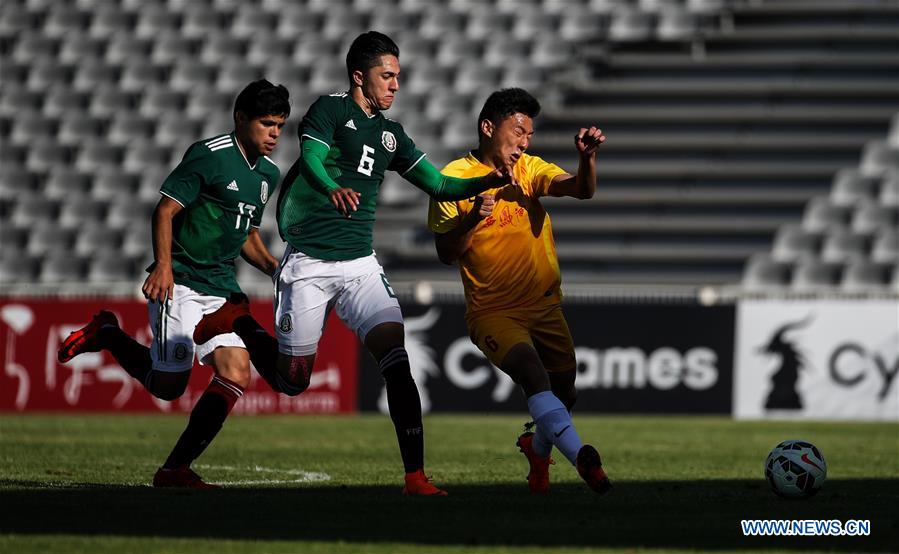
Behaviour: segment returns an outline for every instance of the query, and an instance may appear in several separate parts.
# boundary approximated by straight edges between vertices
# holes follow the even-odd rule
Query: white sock
[[[533,444],[535,453],[540,457],[548,456],[551,449],[545,446],[553,443],[574,466],[579,450],[583,445],[573,424],[570,414],[560,400],[550,391],[544,391],[527,398],[529,412],[537,425],[537,432]]]

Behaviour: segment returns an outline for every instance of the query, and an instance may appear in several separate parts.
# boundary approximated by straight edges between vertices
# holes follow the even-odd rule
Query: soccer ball
[[[777,445],[770,453],[765,462],[765,476],[775,494],[787,498],[804,498],[809,497],[817,493],[821,487],[826,477],[826,464],[823,457],[818,448],[809,442],[798,440],[787,440]]]

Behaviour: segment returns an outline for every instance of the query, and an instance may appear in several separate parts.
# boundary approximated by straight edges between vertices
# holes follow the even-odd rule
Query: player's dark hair
[[[534,119],[539,113],[541,108],[538,100],[526,91],[520,88],[507,88],[493,92],[486,101],[478,117],[478,131],[480,136],[480,123],[486,118],[498,126],[505,118],[515,113],[521,113]]]
[[[346,57],[347,73],[351,83],[353,72],[357,70],[365,72],[379,63],[381,56],[386,55],[392,55],[399,58],[399,48],[391,38],[377,31],[369,31],[358,36],[352,43]]]
[[[281,115],[286,119],[290,114],[289,91],[282,85],[275,85],[264,78],[250,83],[237,96],[234,107],[235,115],[238,111],[243,113],[250,119],[268,115]]]

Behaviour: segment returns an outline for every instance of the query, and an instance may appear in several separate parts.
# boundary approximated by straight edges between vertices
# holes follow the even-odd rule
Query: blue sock
[[[573,424],[570,414],[560,400],[550,391],[543,391],[528,398],[529,413],[536,423],[538,429],[533,444],[535,453],[540,456],[549,455],[550,447],[545,446],[551,444],[555,445],[564,456],[574,465],[579,451],[583,445]]]

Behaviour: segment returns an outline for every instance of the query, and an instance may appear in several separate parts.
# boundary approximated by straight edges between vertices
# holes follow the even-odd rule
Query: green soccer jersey
[[[232,133],[194,143],[187,151],[182,160],[162,184],[160,192],[185,207],[173,219],[172,262],[175,283],[180,284],[210,295],[226,297],[233,292],[241,292],[235,274],[234,259],[239,255],[251,227],[259,227],[266,203],[277,185],[280,175],[277,165],[268,157],[259,157],[254,167],[249,164]]]
[[[299,126],[300,141],[315,140],[330,148],[324,164],[329,176],[342,187],[348,187],[361,194],[358,208],[349,219],[338,212],[325,194],[311,186],[303,171],[290,183],[285,183],[279,195],[278,222],[282,238],[299,251],[323,260],[348,260],[366,256],[372,253],[372,236],[379,189],[387,169],[404,175],[425,156],[405,133],[401,125],[378,112],[373,117],[366,114],[347,93],[320,97],[309,109]]]

